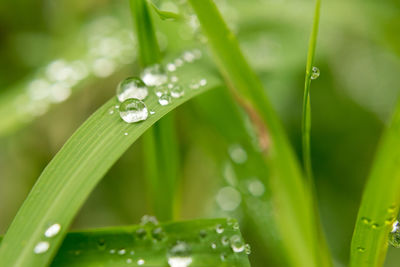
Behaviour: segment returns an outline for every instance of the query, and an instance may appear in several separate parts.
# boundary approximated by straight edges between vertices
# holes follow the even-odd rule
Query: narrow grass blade
[[[145,162],[149,181],[152,187],[149,191],[151,197],[150,201],[153,205],[154,212],[160,220],[165,221],[171,220],[173,216],[174,199],[178,165],[178,147],[174,127],[174,118],[172,112],[166,118],[155,124],[154,128],[150,129],[144,136],[144,153],[147,160],[149,160]],[[148,67],[161,61],[161,54],[154,29],[148,4],[146,0],[131,0],[131,10],[136,26],[136,33],[139,45],[139,58],[143,67]],[[158,10],[154,5],[153,8]]]
[[[386,255],[388,244],[388,235],[392,228],[393,223],[397,217],[400,203],[400,101],[397,106],[391,122],[384,133],[379,144],[375,160],[363,194],[361,205],[359,210],[351,245],[350,267],[369,267],[382,266]]]
[[[207,85],[195,90],[186,90],[184,97],[174,100],[170,105],[164,106],[159,105],[156,97],[152,91],[146,101],[147,108],[155,113],[142,123],[128,124],[121,120],[115,105],[119,104],[116,99],[111,99],[94,113],[72,136],[44,170],[8,230],[0,248],[0,266],[45,266],[52,259],[61,243],[72,220],[92,190],[107,171],[122,154],[150,127],[163,116],[178,106],[197,95],[220,84],[219,78],[208,71],[209,67],[198,62],[177,71],[176,74],[183,86],[196,78],[199,73],[208,80]],[[34,247],[45,238],[43,234],[48,227],[55,223],[61,224],[61,231],[57,236],[51,239],[49,251],[43,254],[34,254]]]
[[[297,161],[291,149],[283,129],[277,116],[265,95],[262,84],[245,59],[233,34],[227,27],[212,0],[189,0],[197,15],[221,72],[236,97],[253,119],[254,127],[259,130],[260,147],[266,155],[266,160],[272,169],[272,191],[277,214],[276,218],[286,251],[292,266],[324,266],[320,259],[320,244],[314,211],[313,199],[308,188],[304,183]]]

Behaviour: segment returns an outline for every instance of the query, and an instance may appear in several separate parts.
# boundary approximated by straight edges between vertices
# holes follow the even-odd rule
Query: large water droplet
[[[167,257],[168,255],[168,263],[170,267],[184,267],[188,266],[192,262],[192,258],[190,257],[191,251],[191,247],[185,242],[181,241],[177,241],[171,248],[168,252]]]
[[[57,223],[55,224],[54,224],[47,228],[44,234],[45,236],[49,238],[53,237],[57,235],[61,229],[61,225]]]
[[[168,78],[166,74],[164,72],[159,64],[158,64],[145,68],[141,76],[142,79],[146,85],[153,86],[158,86],[167,82]]]
[[[389,238],[388,240],[391,245],[396,248],[400,248],[400,223],[397,221],[395,221],[392,226],[392,229],[390,233],[389,234]]]
[[[145,103],[140,100],[136,99],[127,99],[121,104],[119,109],[121,118],[126,122],[128,123],[132,123],[146,120],[148,116],[148,111],[146,106]]]
[[[190,257],[175,257],[173,256],[168,258],[168,263],[170,267],[185,267],[189,266],[192,262],[192,258]]]
[[[37,244],[34,248],[34,253],[37,254],[42,254],[48,251],[48,250],[50,246],[49,242],[45,241],[42,241],[38,243]]]
[[[320,71],[317,67],[313,66],[315,67],[312,67],[311,79],[313,80],[317,79],[320,75]]]
[[[138,78],[134,77],[130,77],[120,82],[117,88],[117,97],[120,102],[122,102],[126,100],[127,99],[133,98],[141,100],[144,100],[148,95],[148,91],[147,87],[143,81]]]
[[[245,249],[245,244],[239,235],[233,235],[230,239],[231,249],[232,247],[233,252],[238,253],[243,252]]]

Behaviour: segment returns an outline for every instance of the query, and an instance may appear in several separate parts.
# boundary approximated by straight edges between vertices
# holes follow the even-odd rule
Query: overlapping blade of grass
[[[182,98],[174,100],[170,105],[160,106],[157,101],[157,97],[151,92],[145,102],[149,110],[153,110],[155,114],[149,116],[146,121],[133,124],[127,124],[121,120],[115,107],[118,103],[116,99],[111,99],[94,113],[71,137],[44,170],[9,228],[0,247],[0,266],[45,266],[52,259],[61,243],[72,220],[87,197],[99,181],[119,157],[150,127],[163,116],[178,106],[199,94],[218,85],[220,82],[218,77],[208,71],[208,66],[199,62],[188,65],[176,72],[181,84],[185,86],[200,73],[208,81],[207,85],[196,90],[187,90]],[[50,247],[47,253],[37,255],[33,252],[35,245],[44,239],[43,234],[47,227],[58,222],[61,226],[60,234],[50,240]]]
[[[397,106],[391,122],[385,131],[381,139],[368,181],[365,187],[358,215],[352,240],[351,249],[350,266],[355,267],[369,267],[382,266],[386,255],[388,244],[388,235],[398,214],[400,202],[400,101]]]
[[[322,259],[327,253],[320,253],[320,242],[318,232],[319,227],[316,223],[313,200],[309,189],[305,185],[296,159],[291,149],[283,129],[263,90],[262,84],[250,67],[240,51],[239,45],[234,35],[227,27],[213,2],[209,0],[189,0],[195,11],[213,52],[217,64],[227,83],[239,101],[245,108],[252,118],[256,129],[258,129],[261,148],[265,150],[266,160],[271,166],[272,179],[272,191],[276,213],[277,222],[289,260],[292,266],[324,266],[330,259]]]
[[[238,228],[234,227],[237,222],[232,219],[203,219],[191,221],[167,223],[158,225],[140,225],[99,229],[68,233],[51,265],[59,267],[66,266],[84,267],[91,266],[139,266],[140,260],[144,262],[143,266],[175,266],[170,258],[174,256],[178,256],[178,260],[186,257],[191,260],[190,266],[241,267],[250,266],[247,256],[244,250],[238,253],[232,251],[231,244],[227,245],[221,243],[222,236],[228,240],[234,236],[238,236],[244,242]],[[184,248],[182,255],[174,255],[171,250],[178,244]],[[225,229],[222,235],[215,230],[217,226]],[[214,250],[211,246],[212,242],[217,246]],[[169,259],[172,264],[167,264]]]
[[[160,220],[166,221],[172,219],[178,170],[178,148],[175,131],[175,126],[173,112],[154,125],[144,136],[144,147],[145,161],[150,188],[149,193],[150,201],[152,204],[154,212]],[[161,54],[157,40],[148,4],[146,0],[131,0],[130,3],[132,16],[134,21],[135,31],[139,45],[139,57],[142,67],[148,67],[161,62]]]

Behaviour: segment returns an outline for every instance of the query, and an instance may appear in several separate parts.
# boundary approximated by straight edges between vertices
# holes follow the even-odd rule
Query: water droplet
[[[199,234],[200,238],[204,239],[207,235],[207,231],[205,230],[200,230]]]
[[[177,67],[178,67],[182,66],[184,62],[183,61],[182,59],[178,58],[177,59],[176,58],[174,62]]]
[[[225,261],[227,257],[228,256],[224,253],[221,253],[220,256],[221,261]]]
[[[232,227],[234,230],[239,230],[239,223],[237,222],[235,222]]]
[[[159,224],[159,223],[156,217],[154,216],[148,215],[144,215],[141,219],[141,220],[140,224],[144,226],[145,225],[155,226]]]
[[[136,99],[127,99],[121,104],[120,109],[120,115],[123,120],[128,123],[132,123],[142,121],[147,119],[148,115],[148,111],[146,106],[145,103],[140,100]]]
[[[363,247],[357,247],[357,251],[362,253],[365,252],[365,248]]]
[[[168,91],[169,91],[167,86],[163,85],[159,86],[158,86],[154,88],[154,93],[155,93],[157,97],[161,97],[163,95],[168,93]]]
[[[167,69],[169,72],[173,72],[177,69],[176,68],[175,64],[171,63],[168,63],[167,65]]]
[[[168,258],[168,263],[170,267],[185,267],[189,266],[192,262],[192,258],[190,257],[177,257],[173,256]]]
[[[245,249],[245,243],[244,243],[239,235],[233,235],[230,239],[231,249],[232,247],[233,252],[238,253],[243,252]]]
[[[371,225],[372,230],[373,229],[375,229],[379,228],[379,224],[377,223],[375,223]]]
[[[177,85],[175,86],[173,86],[173,87],[170,91],[171,96],[174,98],[179,98],[183,96],[185,92],[181,86]]]
[[[61,229],[61,225],[57,223],[55,224],[54,224],[47,228],[44,234],[45,236],[49,238],[53,237],[57,235]]]
[[[206,79],[202,79],[199,81],[199,85],[202,86],[203,86],[207,85],[207,80]]]
[[[132,259],[130,258],[129,257],[126,261],[126,263],[130,264],[131,262],[132,264]]]
[[[265,189],[264,185],[260,180],[256,179],[252,180],[248,183],[248,190],[250,194],[256,197],[259,197],[263,195],[265,191]]]
[[[166,234],[165,233],[161,227],[158,227],[152,230],[152,235],[153,239],[157,241],[161,241],[165,238]]]
[[[229,245],[229,238],[227,236],[223,236],[221,239],[221,242],[223,246],[225,246]]]
[[[251,254],[251,248],[250,244],[245,244],[245,248],[244,249],[246,254],[249,255]]]
[[[395,221],[392,226],[392,229],[390,233],[389,232],[389,236],[388,240],[391,245],[396,248],[400,248],[400,223],[397,221]]]
[[[155,111],[151,110],[150,113],[151,115],[155,114]]]
[[[189,256],[191,252],[191,247],[186,242],[182,241],[177,241],[171,248],[168,252],[168,255],[171,256]]]
[[[362,217],[361,220],[364,224],[370,224],[372,222],[371,219],[370,219],[366,217]]]
[[[146,85],[153,86],[159,86],[167,82],[168,77],[165,74],[159,64],[158,64],[145,68],[141,76],[142,79]]]
[[[219,223],[216,227],[216,231],[218,234],[222,234],[224,231],[224,229],[222,225],[220,224]]]
[[[228,187],[224,187],[218,191],[216,198],[216,201],[219,206],[222,210],[228,211],[232,211],[234,210],[240,205],[241,201],[241,197],[240,193],[234,188],[229,186]]]
[[[131,250],[130,253],[130,255],[134,255],[135,254],[134,250]]]
[[[117,97],[120,102],[122,102],[126,100],[127,99],[133,98],[141,100],[144,100],[148,95],[148,91],[147,87],[144,82],[140,79],[135,77],[129,77],[120,82],[117,88]]]
[[[114,109],[112,107],[109,111],[109,113],[110,115],[114,113]]]
[[[115,254],[116,252],[116,250],[114,249],[110,249],[109,253],[111,254]]]
[[[187,51],[183,53],[183,58],[185,61],[189,63],[194,61],[195,60],[195,56],[191,51]]]
[[[234,144],[229,147],[229,154],[233,162],[237,163],[238,164],[243,164],[247,159],[247,152],[238,144]]]
[[[178,81],[178,77],[176,76],[172,76],[171,75],[170,80],[172,83],[176,83]]]
[[[139,259],[137,262],[138,265],[144,265],[145,264],[145,260],[143,259]]]
[[[144,228],[140,228],[136,230],[136,234],[139,239],[144,239],[146,237],[147,233],[145,229]]]
[[[211,243],[211,247],[212,249],[216,249],[217,247],[216,243],[212,242],[214,243]]]
[[[126,254],[126,250],[124,249],[120,249],[118,252],[119,255],[123,255]]]
[[[37,254],[42,254],[48,251],[48,250],[50,246],[49,242],[45,241],[42,241],[38,243],[37,244],[34,248],[34,253]]]
[[[320,76],[320,71],[317,67],[313,66],[315,67],[312,67],[311,80],[315,80],[316,79]]]
[[[128,134],[128,132],[125,132],[124,135],[127,136]]]
[[[159,104],[163,106],[165,106],[169,104],[170,104],[171,100],[171,96],[167,93],[166,93],[162,95],[161,95],[158,100]]]

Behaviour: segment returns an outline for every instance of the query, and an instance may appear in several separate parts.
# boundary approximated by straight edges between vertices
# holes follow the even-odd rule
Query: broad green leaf
[[[387,250],[389,233],[392,229],[392,225],[398,214],[400,202],[400,105],[399,101],[391,122],[385,131],[381,139],[370,174],[363,195],[352,239],[351,249],[350,266],[355,267],[375,267],[383,265]]]
[[[0,266],[43,266],[51,260],[64,237],[72,220],[92,190],[107,171],[114,163],[146,130],[167,113],[193,97],[219,85],[219,77],[208,71],[209,67],[201,62],[189,64],[173,73],[179,78],[179,82],[185,89],[185,95],[181,98],[173,100],[171,104],[164,106],[159,105],[155,95],[151,90],[145,102],[149,111],[154,111],[145,122],[129,124],[122,121],[115,106],[119,104],[116,99],[111,99],[94,113],[70,138],[45,169],[41,175],[22,206],[7,232],[0,248]],[[43,239],[43,233],[49,225],[55,223],[61,224],[61,232],[52,241],[51,247],[47,253],[40,255],[33,254],[34,247]],[[207,79],[207,85],[194,90],[189,88],[192,79]]]
[[[320,247],[321,247],[318,231],[317,220],[314,213],[314,206],[312,194],[304,182],[298,163],[290,146],[280,122],[264,92],[262,84],[243,56],[235,36],[227,27],[214,3],[209,0],[189,0],[198,17],[221,73],[235,96],[243,106],[253,120],[254,127],[259,131],[260,148],[264,151],[266,161],[271,167],[272,192],[276,209],[280,211],[276,215],[277,222],[289,260],[292,266],[324,266],[324,262],[330,261],[321,259]]]

